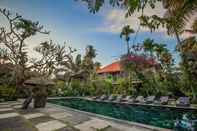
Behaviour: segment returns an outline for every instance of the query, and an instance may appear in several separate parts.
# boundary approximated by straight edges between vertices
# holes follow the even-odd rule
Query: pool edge
[[[154,126],[143,124],[135,122],[134,122],[123,120],[118,119],[102,115],[94,113],[88,112],[83,111],[68,107],[55,104],[47,102],[47,104],[55,106],[65,110],[69,110],[72,111],[86,114],[92,117],[96,117],[101,119],[108,120],[112,121],[118,123],[116,122],[123,124],[135,126],[141,127],[147,129],[149,129],[155,131],[173,131],[170,129],[162,128]]]
[[[110,103],[121,104],[126,105],[124,104],[131,105],[138,105],[142,106],[140,105],[144,106],[157,107],[168,108],[177,109],[192,110],[197,111],[197,108],[195,107],[186,107],[180,106],[166,105],[161,105],[151,104],[137,103],[123,103],[119,102],[107,101],[103,100],[105,101],[100,101],[92,100],[91,98],[87,97],[51,97],[47,98],[48,100],[53,99],[67,99],[74,98],[85,99],[86,100],[99,102]]]

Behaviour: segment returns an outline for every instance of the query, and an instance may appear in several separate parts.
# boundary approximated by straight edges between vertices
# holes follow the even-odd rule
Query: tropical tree
[[[28,62],[28,59],[26,47],[26,40],[31,37],[37,34],[38,33],[48,34],[50,32],[44,31],[43,30],[43,26],[41,26],[40,27],[39,22],[34,22],[30,20],[27,20],[23,18],[19,15],[17,14],[14,16],[13,17],[9,10],[4,9],[0,9],[0,14],[5,17],[8,22],[8,29],[5,27],[1,27],[0,30],[0,43],[2,44],[1,48],[6,48],[9,54],[9,60],[14,66],[14,72],[16,80],[16,85],[17,89],[21,88],[25,79],[26,78],[25,73],[27,69],[26,67]]]
[[[183,80],[187,86],[186,90],[187,89],[193,90],[193,99],[196,99],[194,94],[195,90],[194,91],[196,85],[192,85],[195,83],[193,79],[196,78],[193,74],[194,74],[195,70],[196,57],[194,52],[196,44],[191,44],[196,42],[196,38],[189,38],[182,40],[180,36],[186,31],[188,31],[193,34],[197,33],[197,25],[196,18],[193,22],[192,28],[191,30],[187,28],[189,26],[186,26],[188,22],[192,22],[192,18],[194,18],[197,11],[197,0],[182,0],[180,3],[180,0],[109,0],[109,4],[116,8],[120,7],[126,10],[125,16],[127,17],[131,16],[134,12],[141,12],[141,16],[139,17],[140,25],[150,28],[151,32],[159,28],[163,28],[167,29],[168,35],[173,35],[177,39],[177,43],[179,44],[178,48],[181,55],[181,67],[184,78],[187,78],[187,80]],[[153,51],[151,46],[151,51],[153,55],[155,55],[162,68],[162,74],[164,74],[165,83],[175,80],[174,82],[175,84],[178,79],[170,77],[175,75],[171,72],[165,72],[171,70],[173,63],[172,54],[167,49],[165,45],[161,44],[155,44]],[[149,6],[154,9],[158,2],[162,2],[164,8],[166,12],[165,12],[164,16],[157,16],[157,14],[150,16],[146,16],[144,13],[144,9]],[[80,0],[87,2],[90,12],[97,13],[106,2],[105,0]],[[147,46],[152,44],[146,44],[146,51],[149,50],[149,46]],[[172,82],[170,85],[176,86]],[[159,82],[162,83],[164,82]]]
[[[170,52],[167,48],[165,44],[155,42],[153,41],[155,40],[151,39],[148,38],[144,40],[142,44],[142,48],[148,58],[149,57],[151,59],[156,61],[157,59],[158,65],[159,63],[164,70],[164,68],[166,69],[172,65],[173,63],[173,61],[172,56]],[[143,50],[139,50],[141,51]],[[142,53],[144,52],[140,52]]]
[[[143,48],[145,52],[149,52],[151,54],[148,54],[152,57],[153,57],[153,53],[155,45],[154,42],[155,41],[151,39],[147,39],[145,40],[144,40],[143,44]]]
[[[90,45],[86,47],[85,56],[84,54],[83,59],[81,55],[82,54],[77,54],[75,58],[75,60],[72,55],[68,55],[69,57],[67,61],[64,61],[60,64],[62,67],[58,69],[56,73],[59,74],[57,73],[61,71],[65,72],[64,76],[65,82],[66,80],[69,85],[71,81],[75,79],[81,80],[83,81],[87,81],[91,79],[92,75],[96,70],[97,69],[99,64],[98,62],[94,62],[94,58],[96,57],[96,51],[93,46]]]
[[[39,55],[39,57],[35,58],[31,58],[27,53],[27,46],[26,44],[28,43],[27,39],[37,34],[38,33],[48,34],[50,32],[44,31],[43,30],[43,26],[39,26],[39,22],[32,22],[31,20],[27,20],[16,14],[16,16],[11,15],[11,14],[8,10],[4,9],[0,9],[0,14],[2,14],[7,19],[8,23],[8,30],[5,26],[0,28],[0,33],[1,55],[2,57],[8,59],[11,64],[12,64],[15,84],[18,92],[25,89],[24,86],[24,82],[30,78],[33,77],[43,77],[47,79],[51,77],[51,75],[55,73],[57,67],[63,63],[66,65],[70,64],[72,60],[72,54],[77,50],[75,50],[70,47],[62,46],[56,44],[52,41],[48,41],[40,43],[39,46],[34,49]],[[30,95],[30,96],[24,104],[24,107],[27,108],[32,96]],[[32,90],[28,89],[29,94],[27,95],[32,94]],[[5,52],[6,49],[6,54]]]
[[[129,27],[131,26],[127,25],[123,27],[121,33],[120,34],[120,38],[123,38],[123,36],[126,42],[127,48],[127,54],[130,54],[130,48],[129,44],[130,38],[130,34],[134,33],[134,30]]]
[[[96,51],[92,45],[88,45],[86,48],[85,56],[84,57],[82,61],[82,68],[88,72],[89,72],[90,75],[91,73],[94,69],[94,61],[93,60],[96,56]]]
[[[32,59],[30,62],[31,66],[28,68],[31,68],[38,72],[41,76],[48,77],[49,77],[55,72],[59,65],[60,65],[63,63],[65,64],[70,62],[70,59],[72,59],[72,55],[76,50],[69,47],[69,51],[66,46],[67,45],[60,46],[62,45],[56,44],[51,40],[50,41],[46,41],[41,43],[36,47],[33,49],[37,52],[38,52],[41,58],[39,60],[38,57],[35,61],[35,59]]]
[[[109,0],[111,1],[103,0],[80,0],[83,2],[87,3],[89,11],[92,13],[95,13],[99,11],[104,4],[108,4],[112,6],[113,7],[118,7],[126,9],[126,13],[125,16],[131,16],[134,12],[138,11],[139,13],[139,11],[143,12],[143,10],[144,10],[146,6],[150,6],[151,8],[155,8],[155,5],[156,3],[162,1],[160,0],[145,0],[147,1],[141,0]]]
[[[177,40],[178,44],[182,44],[181,43],[180,35],[186,30],[186,25],[190,19],[194,16],[195,12],[197,12],[197,2],[192,0],[185,0],[181,2],[178,0],[163,0],[162,2],[164,7],[166,10],[165,15],[162,17],[156,16],[158,15],[146,16],[141,16],[140,18],[142,27],[143,26],[145,26],[150,28],[152,32],[160,27],[164,27],[167,29],[167,33],[170,35],[175,35]]]
[[[154,50],[156,53],[157,58],[159,59],[160,55],[161,57],[162,52],[168,51],[167,50],[166,45],[164,44],[155,44],[154,46]]]
[[[179,49],[181,54],[181,61],[180,66],[183,72],[182,76],[183,80],[184,82],[185,80],[185,85],[184,85],[187,91],[190,90],[192,94],[193,101],[196,101],[197,98],[196,97],[197,93],[196,95],[197,79],[196,80],[197,72],[197,42],[195,37],[192,37],[188,38],[183,41],[182,42],[182,46],[180,48],[182,49]]]

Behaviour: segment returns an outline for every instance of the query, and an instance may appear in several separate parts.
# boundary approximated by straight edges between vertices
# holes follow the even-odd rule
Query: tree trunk
[[[192,96],[192,100],[193,102],[196,101],[196,93],[193,86],[191,84]]]
[[[178,44],[181,45],[181,40],[177,31],[174,29],[175,30],[175,34]]]
[[[129,55],[130,54],[129,41],[126,42],[127,46],[127,54]]]

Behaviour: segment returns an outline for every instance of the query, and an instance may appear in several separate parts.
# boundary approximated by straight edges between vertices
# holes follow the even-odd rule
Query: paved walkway
[[[42,109],[36,109],[30,108],[27,110],[21,110],[21,102],[18,101],[14,102],[0,103],[0,131],[98,131],[98,129],[102,129],[102,131],[152,131],[149,129],[143,128],[138,126],[134,126],[121,124],[116,122],[91,116],[84,113],[73,111],[74,110],[65,109],[49,104],[47,104],[46,108]]]

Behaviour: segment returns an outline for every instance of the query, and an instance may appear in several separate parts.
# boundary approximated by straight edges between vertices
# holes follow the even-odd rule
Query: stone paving
[[[47,104],[46,108],[41,109],[37,109],[29,108],[28,110],[24,110],[20,109],[21,105],[21,102],[17,101],[15,102],[10,102],[0,103],[0,131],[98,131],[98,129],[102,130],[103,131],[152,131],[152,130],[138,126],[134,125],[125,124],[121,124],[114,121],[109,120],[91,116],[84,113],[71,110],[65,108],[61,108],[57,106],[49,104]]]

